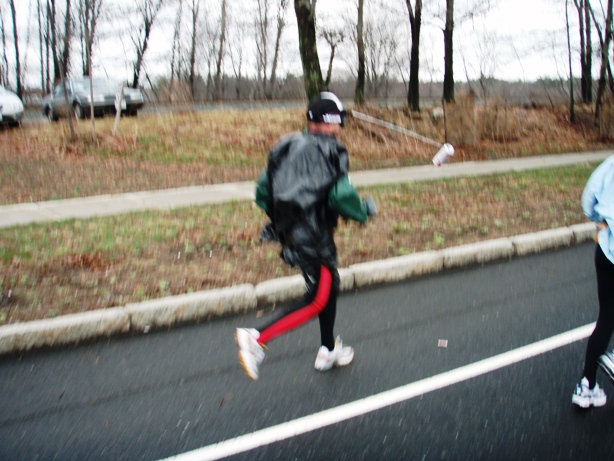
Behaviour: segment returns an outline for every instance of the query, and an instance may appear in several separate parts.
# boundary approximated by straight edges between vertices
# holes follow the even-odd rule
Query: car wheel
[[[54,122],[58,120],[58,118],[55,114],[52,108],[47,108],[46,113],[47,118],[49,121],[50,122]]]
[[[82,106],[78,103],[75,103],[73,107],[74,111],[74,114],[77,120],[83,119],[84,118],[84,114]]]

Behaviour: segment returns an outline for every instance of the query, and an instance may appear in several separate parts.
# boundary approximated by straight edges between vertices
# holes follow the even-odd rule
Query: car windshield
[[[93,84],[94,91],[99,92],[114,92],[118,90],[118,87],[116,83],[108,80],[94,79]],[[74,89],[77,91],[81,90],[81,91],[85,90],[89,91],[89,80],[83,80],[74,82]]]

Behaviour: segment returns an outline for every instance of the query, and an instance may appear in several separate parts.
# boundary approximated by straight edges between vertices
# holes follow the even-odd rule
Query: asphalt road
[[[340,296],[336,329],[357,352],[353,365],[322,374],[312,369],[319,341],[316,322],[270,343],[259,381],[251,382],[239,368],[232,333],[237,326],[258,326],[262,321],[255,313],[136,337],[116,338],[87,345],[0,358],[0,460],[158,460],[238,437],[229,445],[239,448],[241,436],[314,414],[317,422],[325,419],[318,413],[345,404],[360,409],[367,404],[353,402],[494,357],[594,322],[597,309],[592,243],[553,252],[439,274]],[[614,458],[614,387],[601,373],[598,380],[613,399],[604,408],[581,411],[572,408],[571,395],[581,372],[586,343],[584,339],[471,378],[300,435],[235,454],[233,460],[606,460]],[[447,347],[438,347],[441,339],[447,340]],[[265,440],[259,431],[254,439]]]

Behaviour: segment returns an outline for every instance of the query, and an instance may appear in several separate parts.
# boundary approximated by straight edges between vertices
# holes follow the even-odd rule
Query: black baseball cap
[[[318,97],[311,101],[308,106],[306,116],[309,121],[318,123],[337,124],[344,126],[344,120],[346,113],[341,102],[336,95],[331,92],[321,92]]]

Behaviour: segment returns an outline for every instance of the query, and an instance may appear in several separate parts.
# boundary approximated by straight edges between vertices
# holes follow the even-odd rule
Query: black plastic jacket
[[[272,220],[267,233],[282,244],[282,259],[292,266],[317,263],[332,266],[337,266],[337,256],[333,233],[338,221],[339,216],[365,223],[367,219],[365,207],[348,178],[348,154],[344,145],[334,137],[324,135],[304,134],[297,133],[284,138],[270,150],[267,169],[259,178],[256,193],[256,202]]]

